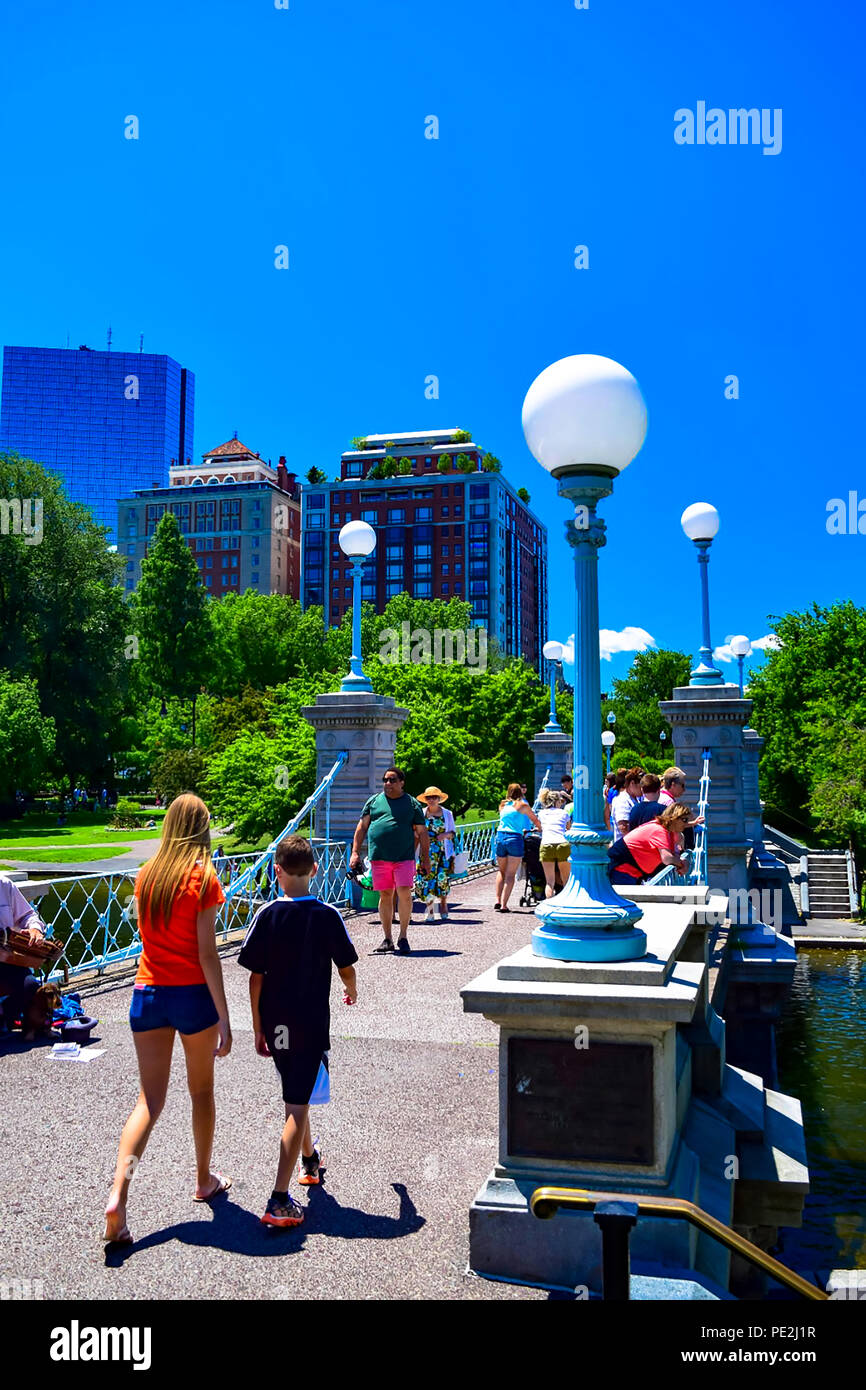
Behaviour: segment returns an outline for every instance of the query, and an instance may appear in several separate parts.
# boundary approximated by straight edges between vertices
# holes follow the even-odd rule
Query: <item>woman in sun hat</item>
[[[454,815],[443,805],[448,795],[435,786],[430,786],[416,798],[425,807],[425,825],[429,835],[430,847],[430,874],[423,873],[418,868],[415,881],[415,896],[426,904],[425,921],[448,921],[447,898],[449,887],[449,867],[453,861],[454,853],[452,837],[455,830]]]

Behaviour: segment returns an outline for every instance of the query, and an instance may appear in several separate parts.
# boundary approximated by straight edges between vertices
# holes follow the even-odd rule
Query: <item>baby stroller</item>
[[[523,863],[524,879],[519,904],[523,907],[529,907],[544,899],[546,882],[540,859],[541,834],[536,831],[527,831],[524,835],[524,848]]]

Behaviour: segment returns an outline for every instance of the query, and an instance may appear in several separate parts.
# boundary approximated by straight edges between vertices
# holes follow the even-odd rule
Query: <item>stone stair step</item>
[[[760,1076],[726,1062],[723,1073],[721,1094],[714,1100],[714,1108],[720,1111],[741,1137],[760,1139],[764,1130],[765,1092],[764,1082]]]

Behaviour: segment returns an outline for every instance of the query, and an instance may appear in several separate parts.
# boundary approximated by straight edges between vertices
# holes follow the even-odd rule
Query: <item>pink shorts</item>
[[[414,858],[409,860],[397,862],[387,861],[371,861],[371,865],[373,889],[377,891],[390,891],[396,888],[412,887],[414,883],[416,864]]]

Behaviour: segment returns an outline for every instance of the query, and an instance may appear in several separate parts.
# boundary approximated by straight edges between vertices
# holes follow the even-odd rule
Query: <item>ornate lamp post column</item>
[[[697,546],[701,583],[702,613],[702,641],[699,664],[692,670],[689,685],[694,686],[724,684],[724,676],[714,665],[710,631],[708,580],[709,550],[713,539],[718,532],[720,520],[717,510],[709,503],[694,503],[682,513],[681,524],[686,535]]]
[[[633,925],[643,916],[638,906],[617,893],[607,877],[609,833],[604,826],[600,740],[598,734],[600,671],[597,562],[599,548],[605,544],[605,525],[595,512],[599,501],[611,494],[615,477],[630,463],[642,446],[646,430],[646,407],[636,380],[624,367],[603,356],[577,355],[560,360],[543,371],[529,389],[523,407],[523,428],[531,453],[558,482],[559,495],[574,505],[574,521],[567,523],[567,538],[574,551],[576,580],[574,722],[574,808],[572,828],[566,834],[572,845],[569,882],[560,894],[535,909],[540,921],[531,938],[534,954],[562,960],[627,960],[645,955],[646,935]]]
[[[611,730],[604,730],[601,736],[602,745],[604,746],[606,755],[606,772],[609,776],[611,769],[611,755],[612,749],[616,741],[615,733]]]
[[[562,660],[564,649],[563,644],[554,640],[550,640],[543,645],[543,656],[551,664],[550,697],[550,710],[549,721],[544,727],[544,733],[563,733],[557,718],[555,704],[555,693],[556,667]]]
[[[744,699],[744,659],[752,654],[752,647],[749,639],[744,635],[739,635],[731,638],[730,645],[732,651],[738,660],[738,674],[740,697]]]
[[[361,649],[361,573],[364,562],[376,547],[376,534],[372,527],[361,521],[352,521],[343,526],[339,534],[339,546],[352,563],[353,593],[352,652],[349,672],[341,681],[341,692],[372,692],[372,684],[363,671]]]

